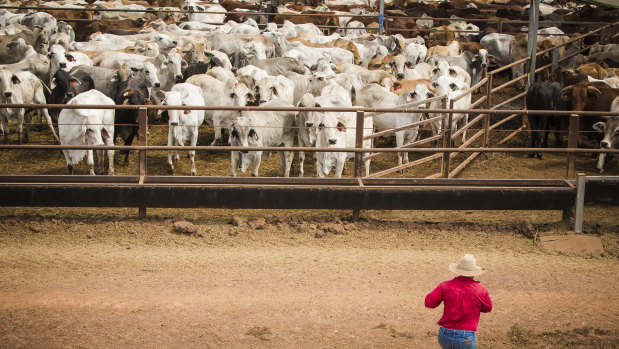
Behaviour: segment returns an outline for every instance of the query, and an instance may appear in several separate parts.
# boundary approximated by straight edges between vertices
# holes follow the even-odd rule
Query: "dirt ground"
[[[478,337],[479,348],[619,348],[619,280],[619,221],[617,208],[586,207],[584,233],[600,237],[606,251],[600,256],[553,252],[542,249],[535,237],[568,233],[572,223],[561,220],[561,212],[459,211],[363,211],[361,221],[349,222],[350,211],[171,210],[149,209],[146,220],[136,220],[137,209],[3,208],[0,212],[0,348],[437,348],[436,334],[442,309],[424,309],[424,296],[441,282],[454,277],[446,267],[472,252],[487,271],[478,278],[490,291],[495,310],[481,316]],[[565,178],[565,155],[548,154],[541,160],[528,158],[526,154],[482,154],[461,174],[460,178]],[[33,150],[28,152],[4,151],[0,164],[0,174],[66,174],[66,165],[56,152]],[[229,153],[197,152],[198,175],[229,176]],[[394,175],[398,177],[425,177],[439,171],[438,160]],[[148,174],[166,175],[165,152],[149,152]],[[595,160],[586,154],[577,156],[576,171],[596,176]],[[149,144],[164,144],[168,126],[154,123],[150,129]],[[387,169],[396,162],[395,153],[372,162],[372,172]],[[520,126],[519,118],[492,134],[493,144]],[[262,165],[260,176],[276,176],[277,155]],[[174,231],[175,222],[187,220],[196,231],[185,235]],[[522,133],[505,144],[510,147],[527,147],[529,135]],[[34,130],[30,143],[50,144],[46,131]],[[134,151],[130,167],[116,166],[117,174],[135,174],[137,156]],[[188,175],[188,161],[183,155],[176,175]],[[616,159],[608,163],[606,174],[619,175]],[[213,134],[202,132],[199,144],[209,144]],[[306,161],[306,175],[313,172],[312,161]],[[75,170],[80,175],[88,172],[82,163]]]
[[[0,228],[0,347],[11,348],[414,348],[437,348],[436,325],[443,309],[424,309],[424,298],[438,283],[453,277],[446,267],[470,252],[487,271],[478,278],[489,290],[495,306],[492,312],[481,316],[478,337],[479,348],[616,348],[619,344],[618,314],[619,228],[617,210],[587,207],[584,232],[601,237],[606,251],[602,256],[568,254],[543,250],[531,235],[563,234],[570,229],[570,222],[561,221],[561,212],[495,212],[363,211],[361,221],[349,222],[350,211],[149,210],[145,221],[136,220],[136,209],[2,209]],[[172,230],[175,221],[190,221],[198,231],[185,235]],[[528,222],[534,231],[521,228]]]

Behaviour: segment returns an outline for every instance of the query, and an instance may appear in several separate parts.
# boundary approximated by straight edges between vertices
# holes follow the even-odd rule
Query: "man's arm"
[[[430,308],[435,308],[439,306],[441,304],[442,300],[442,284],[439,284],[434,290],[427,295],[426,294],[425,303],[425,307]]]

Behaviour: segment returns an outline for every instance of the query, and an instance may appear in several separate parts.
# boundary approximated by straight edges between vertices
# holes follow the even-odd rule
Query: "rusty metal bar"
[[[143,108],[140,108],[138,114],[138,146],[147,146],[147,121],[147,110]],[[147,174],[147,151],[147,149],[139,150],[139,168],[140,184],[144,184],[144,178]]]
[[[443,129],[444,142],[443,145],[446,148],[451,147],[452,141],[452,134],[451,136],[452,128],[452,121],[453,113],[449,112],[447,118],[445,127]],[[444,151],[442,158],[442,170],[444,178],[448,178],[450,165],[450,151]],[[450,109],[453,109],[453,101],[450,101]]]
[[[493,92],[497,92],[502,89],[508,86],[512,85],[521,80],[528,78],[528,73],[522,75],[517,78],[516,78],[496,87],[491,91]]]
[[[472,154],[460,164],[449,174],[449,178],[454,178],[480,154],[479,152],[476,152]]]
[[[516,95],[492,107],[491,109],[497,109],[514,101],[526,96],[526,92],[523,92]]]
[[[492,130],[505,123],[520,115],[521,114],[512,114],[496,123],[491,126],[490,125],[490,130]]]
[[[289,111],[354,112],[363,111],[366,113],[419,113],[420,109],[414,108],[373,108],[353,107],[329,108],[307,107],[273,107],[251,106],[238,107],[224,106],[185,106],[182,110],[210,110],[253,111]],[[53,107],[67,109],[139,109],[143,108],[148,110],[152,109],[157,110],[181,110],[178,106],[156,105],[143,105],[139,106],[123,105],[75,105],[41,104],[20,104],[0,103],[0,108],[25,108],[30,109],[49,108]],[[535,115],[564,115],[577,114],[585,116],[619,116],[619,112],[585,111],[569,111],[535,110]],[[525,110],[505,110],[483,109],[476,109],[475,112],[480,113],[509,114],[513,113],[530,114],[530,112]],[[470,109],[444,109],[423,109],[422,113],[443,113],[447,112],[464,113],[470,112]],[[430,99],[422,101],[408,104],[405,105],[413,105],[424,104],[434,99]],[[433,97],[439,99],[444,99],[444,96]]]
[[[577,148],[578,133],[579,125],[579,121],[580,117],[577,115],[571,115],[569,124],[568,147],[572,149]],[[575,179],[575,164],[576,156],[572,153],[568,153],[567,160],[567,164],[566,179]]]
[[[355,144],[355,148],[363,148],[363,143],[364,121],[364,112],[360,111],[356,113],[356,131]],[[362,177],[362,158],[363,154],[355,151],[354,162],[354,177]]]
[[[460,128],[455,132],[453,133],[452,137],[454,138],[458,136],[464,132],[464,131],[469,129],[471,127],[481,119],[484,118],[484,114],[480,114],[472,120],[470,120],[467,124]]]
[[[399,171],[404,170],[422,163],[424,163],[441,157],[441,154],[434,154],[405,164],[388,169],[372,174],[367,178],[377,178],[384,175]]]
[[[437,135],[430,137],[420,140],[402,145],[401,147],[397,147],[393,149],[405,149],[403,148],[410,149],[409,152],[415,152],[416,150],[415,148],[411,149],[410,148],[421,145],[429,143],[433,141],[441,139],[443,137],[440,135]],[[370,155],[363,157],[363,161],[376,158],[385,154],[384,152],[380,152],[376,153],[376,152]],[[372,148],[372,150],[380,150],[385,148]]]
[[[50,150],[59,149],[81,149],[104,150],[146,150],[150,151],[187,150],[227,151],[225,152],[242,150],[255,151],[259,150],[264,151],[293,151],[316,152],[368,152],[368,148],[326,148],[304,147],[252,147],[230,146],[126,146],[73,146],[51,145],[0,145],[0,150],[5,149],[46,149]],[[470,152],[474,151],[489,152],[512,152],[516,153],[529,151],[560,153],[572,153],[581,154],[590,153],[594,154],[601,153],[608,153],[610,154],[619,153],[619,149],[611,149],[577,148],[573,149],[561,148],[472,148],[464,150],[458,150],[458,148],[452,148],[436,147],[434,148],[406,148],[410,152],[424,153],[448,151],[449,152]],[[371,150],[379,150],[383,152],[402,152],[403,148],[373,148]]]
[[[527,128],[526,124],[523,124],[521,127],[514,131],[509,135],[497,143],[498,145],[503,144],[515,136],[523,130]]]

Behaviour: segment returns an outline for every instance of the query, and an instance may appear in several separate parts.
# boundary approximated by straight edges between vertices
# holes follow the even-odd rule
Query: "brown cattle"
[[[604,79],[608,74],[608,72],[601,66],[598,63],[592,62],[584,64],[583,64],[579,66],[576,70],[578,72],[584,74],[586,74],[596,79]]]
[[[619,94],[619,89],[610,88],[604,83],[600,82],[588,83],[583,82],[565,87],[562,91],[562,98],[567,101],[568,106],[568,110],[583,111],[610,111],[611,104]],[[600,117],[581,117],[580,130],[590,131],[595,123],[603,119]],[[592,134],[594,144],[598,144],[599,134]]]
[[[480,49],[486,49],[487,51],[486,47],[477,42],[464,42],[460,41],[459,44],[462,52],[467,51],[476,54],[478,53]]]
[[[387,30],[387,34],[392,35],[399,34],[406,38],[413,38],[421,34],[429,32],[428,30],[418,25],[412,20],[401,18],[396,18],[391,19],[391,17],[385,25]]]
[[[73,27],[76,35],[75,41],[87,41],[90,35],[96,32],[108,33],[113,30],[129,30],[140,31],[145,23],[142,19],[135,20],[127,19],[116,20],[112,19],[104,19],[102,20],[95,21],[88,23],[75,23]]]
[[[432,85],[432,80],[426,79],[417,79],[413,80],[407,80],[397,81],[393,82],[392,90],[390,91],[397,95],[401,95],[407,92],[414,90],[417,85],[422,83],[426,85],[428,89],[433,93],[437,93],[435,89]]]
[[[94,16],[100,13],[96,11],[87,10],[83,9],[67,10],[56,10],[46,9],[46,6],[42,6],[38,8],[40,12],[46,12],[50,14],[59,21],[67,19],[75,19],[92,20]],[[87,9],[88,8],[92,8],[92,5],[88,5]]]
[[[386,55],[388,56],[373,58],[368,64],[368,69],[373,70],[383,70],[392,73],[393,69],[394,69],[393,62],[395,57],[392,55]]]
[[[321,16],[306,16],[298,15],[290,16],[285,13],[279,14],[275,16],[273,22],[279,24],[283,24],[284,20],[287,20],[294,24],[302,24],[311,23],[319,27],[324,26],[332,26],[339,27],[339,17],[333,16],[334,12],[306,11],[301,14],[321,14]],[[333,30],[329,29],[329,33]]]
[[[444,41],[450,41],[455,39],[455,32],[453,27],[447,26],[439,26],[441,27],[436,27],[431,30],[433,30],[428,36],[427,41],[437,40]]]

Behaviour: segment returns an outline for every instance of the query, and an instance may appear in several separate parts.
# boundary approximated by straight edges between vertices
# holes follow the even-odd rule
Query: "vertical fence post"
[[[139,108],[138,115],[138,146],[147,146],[147,108]],[[147,173],[147,157],[146,150],[139,150],[139,183],[143,185],[145,177]],[[139,218],[144,219],[146,215],[146,206],[139,206]]]
[[[577,179],[577,191],[575,207],[574,214],[574,233],[582,233],[583,218],[584,204],[585,188],[586,182],[586,177],[584,173],[579,173]]]
[[[554,73],[558,67],[558,48],[554,48],[552,51],[552,67],[551,71]]]
[[[451,147],[452,141],[452,123],[453,115],[451,111],[450,111],[444,121],[447,120],[446,125],[445,124],[443,129],[444,133],[444,140],[443,144],[444,148]],[[443,165],[442,169],[444,178],[449,178],[450,166],[450,151],[443,151]],[[443,108],[446,108],[447,99],[444,99],[443,103],[442,101]],[[453,99],[450,103],[449,109],[453,109]]]
[[[488,81],[486,87],[487,91],[486,92],[486,109],[490,109],[492,106],[491,98],[492,96],[493,74],[487,74]],[[490,121],[491,115],[489,112],[484,119],[484,127],[485,133],[484,131],[483,147],[489,147],[489,136],[491,120]]]
[[[356,118],[356,129],[355,148],[363,148],[364,115],[364,111],[358,111]],[[356,150],[354,158],[354,177],[362,177],[362,166],[363,160],[362,162],[363,153]]]
[[[577,148],[578,134],[579,126],[579,122],[580,116],[576,114],[572,114],[570,117],[569,127],[568,142],[568,149],[573,149]],[[575,179],[575,165],[576,153],[568,153],[567,160],[567,168],[566,179]]]

